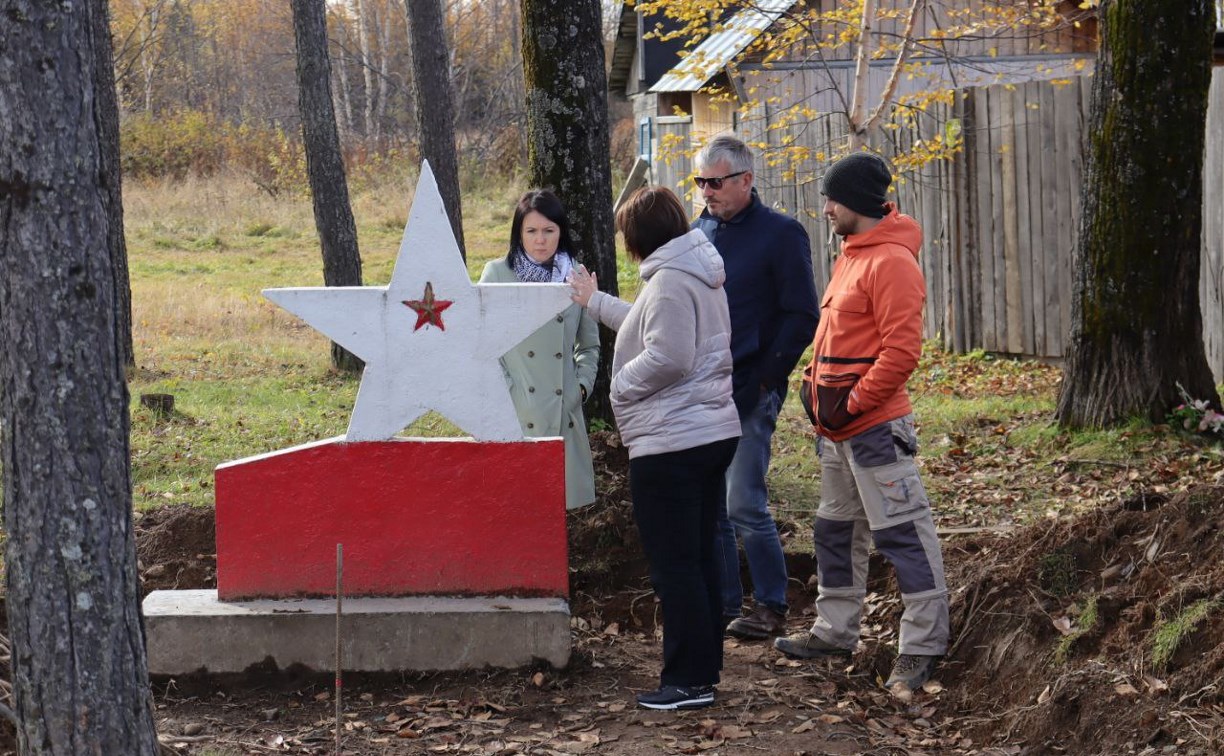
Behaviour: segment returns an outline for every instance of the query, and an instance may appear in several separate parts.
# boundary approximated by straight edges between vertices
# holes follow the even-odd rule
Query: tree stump
[[[171,394],[159,393],[151,393],[147,394],[141,394],[139,400],[141,405],[149,409],[156,415],[160,417],[170,416],[174,409],[174,396]]]

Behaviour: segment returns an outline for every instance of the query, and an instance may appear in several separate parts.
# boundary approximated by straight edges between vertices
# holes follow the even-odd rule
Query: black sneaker
[[[638,704],[646,708],[658,710],[671,710],[700,708],[712,705],[715,699],[715,690],[713,686],[704,686],[684,687],[664,685],[655,691],[638,695],[636,699]]]

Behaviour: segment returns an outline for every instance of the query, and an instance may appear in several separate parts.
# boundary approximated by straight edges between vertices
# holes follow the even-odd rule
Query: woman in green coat
[[[564,439],[567,509],[573,509],[595,502],[593,464],[582,406],[593,388],[599,357],[598,326],[581,306],[572,305],[501,358],[516,411],[526,437],[560,436]],[[546,190],[534,190],[525,194],[516,205],[507,257],[487,262],[480,279],[480,283],[564,282],[574,266],[568,219],[564,206],[554,194]]]

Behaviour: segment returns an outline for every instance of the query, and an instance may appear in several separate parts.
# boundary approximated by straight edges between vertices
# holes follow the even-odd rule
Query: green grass
[[[326,339],[261,296],[263,288],[323,285],[321,259],[307,197],[271,199],[237,176],[212,179],[124,186],[137,368],[130,379],[135,506],[142,508],[173,502],[211,505],[213,470],[218,464],[345,433],[359,380],[330,370]],[[366,285],[385,285],[390,278],[410,206],[415,177],[384,182],[352,196]],[[475,182],[463,200],[468,273],[475,281],[487,260],[505,255],[514,204],[525,188],[514,181]],[[432,412],[404,430],[405,435],[434,436],[459,435],[457,428]],[[175,413],[162,419],[138,403],[141,393],[171,393],[175,398]],[[620,257],[621,290],[634,291],[637,269]]]
[[[1158,670],[1165,668],[1172,659],[1182,642],[1213,612],[1222,607],[1222,601],[1215,599],[1201,599],[1183,610],[1175,617],[1158,624],[1153,633],[1152,642],[1152,667]]]
[[[1099,623],[1098,606],[1098,596],[1092,595],[1086,599],[1084,604],[1079,613],[1073,630],[1061,638],[1056,646],[1053,657],[1056,664],[1063,665],[1069,660],[1074,644],[1083,636],[1093,631]]]

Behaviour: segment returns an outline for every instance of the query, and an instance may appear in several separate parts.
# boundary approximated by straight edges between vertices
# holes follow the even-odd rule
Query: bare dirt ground
[[[655,685],[660,653],[658,616],[629,512],[624,456],[611,437],[599,436],[595,445],[604,498],[570,518],[574,654],[569,668],[345,678],[343,752],[348,753],[607,754],[1211,754],[1224,752],[1224,488],[1205,486],[1181,494],[1145,493],[1078,516],[1001,533],[948,535],[944,543],[952,596],[953,647],[931,684],[902,701],[879,687],[894,653],[900,605],[888,566],[873,558],[863,641],[850,662],[798,662],[782,659],[768,644],[728,641],[718,703],[709,709],[678,714],[639,710],[632,694]],[[255,670],[227,679],[158,680],[155,697],[159,733],[170,752],[189,754],[335,753],[331,675]],[[144,590],[215,586],[212,511],[170,507],[146,514],[136,522]],[[791,555],[793,630],[805,628],[812,618],[811,557]],[[11,730],[0,750],[12,753]]]

